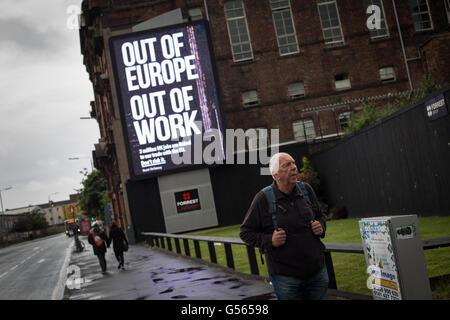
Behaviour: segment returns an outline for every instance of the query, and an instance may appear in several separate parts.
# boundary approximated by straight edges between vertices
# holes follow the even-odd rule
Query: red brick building
[[[283,0],[179,0],[127,1],[85,0],[82,4],[80,27],[81,52],[94,89],[95,99],[91,104],[91,112],[100,125],[101,138],[94,152],[95,166],[101,170],[107,179],[115,216],[123,227],[130,223],[129,210],[123,185],[129,178],[127,162],[108,45],[108,39],[112,36],[130,32],[134,25],[180,7],[184,21],[203,19],[209,20],[227,128],[253,128],[280,129],[280,142],[313,140],[318,141],[339,136],[351,113],[360,110],[363,101],[372,101],[381,107],[402,93],[417,88],[425,75],[429,75],[437,83],[450,82],[450,1],[446,0],[323,0],[305,1]]]

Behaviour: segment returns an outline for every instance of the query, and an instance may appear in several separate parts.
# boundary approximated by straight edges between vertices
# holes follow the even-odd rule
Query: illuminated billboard
[[[110,49],[115,78],[115,82],[131,175],[135,179],[156,176],[176,171],[205,165],[204,152],[211,141],[215,141],[213,153],[209,150],[209,158],[225,159],[222,113],[219,98],[218,87],[209,30],[207,22],[196,22],[126,34],[110,38]]]

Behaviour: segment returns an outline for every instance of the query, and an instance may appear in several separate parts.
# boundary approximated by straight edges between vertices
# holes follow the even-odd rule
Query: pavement
[[[93,250],[86,237],[81,236],[80,240],[84,243],[85,249],[80,253],[72,251],[67,272],[67,280],[63,300],[271,300],[275,299],[272,286],[267,281],[256,279],[252,276],[234,272],[221,267],[216,267],[193,258],[189,258],[156,248],[150,248],[143,244],[130,245],[128,250],[125,254],[125,271],[117,268],[118,264],[111,246],[106,253],[107,267],[107,274],[102,274],[97,257],[93,254]]]

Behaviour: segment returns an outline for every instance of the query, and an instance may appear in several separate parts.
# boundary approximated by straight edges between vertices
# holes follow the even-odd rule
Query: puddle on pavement
[[[171,268],[161,267],[156,270],[153,270],[150,275],[151,280],[156,284],[160,286],[167,286],[160,288],[159,294],[162,295],[172,293],[176,293],[177,289],[176,288],[170,284],[176,281],[177,283],[184,282],[186,283],[179,288],[184,288],[189,287],[189,283],[203,283],[210,287],[224,286],[233,291],[240,297],[246,300],[256,300],[260,299],[262,300],[273,299],[274,297],[273,293],[264,294],[250,297],[240,291],[248,284],[241,279],[224,275],[214,276],[210,276],[207,274],[197,273],[208,269],[202,266],[199,267]],[[184,299],[189,298],[185,295],[180,294],[169,297],[172,299]],[[187,276],[181,277],[175,275],[183,275],[183,274]]]
[[[166,289],[165,291],[159,292],[159,294],[163,294],[173,292],[174,289],[170,287],[171,288]]]
[[[193,273],[199,271],[204,270],[204,267],[190,267],[192,268],[188,268],[176,269],[171,272],[168,272],[168,274],[172,274],[188,272]]]
[[[227,279],[215,281],[214,280],[213,284],[223,284],[229,282],[235,282],[240,280],[236,278],[229,278]]]
[[[191,282],[204,281],[211,280],[215,279],[222,278],[221,276],[217,276],[213,277],[208,277],[204,278],[192,279]]]
[[[162,267],[157,270],[151,272],[151,276],[150,277],[154,283],[157,283],[166,280],[161,276],[166,275],[170,275],[187,273],[187,274],[191,275],[206,268],[202,267],[180,268],[182,269],[164,268]],[[191,277],[184,277],[186,278],[178,279],[170,279],[170,281],[184,281],[191,280]],[[194,279],[193,281],[199,281]],[[204,278],[207,279],[209,278]]]

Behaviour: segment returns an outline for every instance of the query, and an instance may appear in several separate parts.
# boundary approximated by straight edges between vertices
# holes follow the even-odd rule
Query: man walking
[[[124,261],[124,251],[128,250],[128,242],[123,231],[117,224],[115,221],[112,221],[110,225],[110,230],[109,237],[107,243],[109,249],[111,242],[113,242],[113,248],[117,261],[119,262],[118,269],[122,269],[125,270]]]
[[[265,188],[256,194],[240,229],[240,236],[243,241],[252,246],[259,247],[265,252],[269,277],[273,285],[277,298],[281,300],[290,299],[321,300],[327,299],[328,276],[323,251],[325,247],[319,239],[325,237],[326,221],[312,187],[308,183],[297,182],[298,169],[293,158],[288,153],[279,153],[272,156],[269,166],[274,180],[271,186]]]

